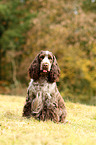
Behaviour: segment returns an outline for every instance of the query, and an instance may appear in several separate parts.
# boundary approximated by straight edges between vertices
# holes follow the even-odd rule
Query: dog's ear
[[[51,69],[49,75],[49,81],[51,82],[55,82],[59,80],[60,73],[60,69],[57,63],[56,57],[54,55],[53,57],[53,61]]]
[[[29,74],[30,78],[35,79],[33,80],[37,80],[39,77],[40,72],[40,68],[39,55],[41,54],[38,54],[31,64],[29,68]]]

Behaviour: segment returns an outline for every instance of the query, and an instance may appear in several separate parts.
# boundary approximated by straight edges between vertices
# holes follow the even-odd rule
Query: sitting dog
[[[29,75],[31,79],[30,83],[29,84],[26,100],[26,102],[23,109],[23,116],[27,117],[31,117],[32,116],[37,119],[45,121],[46,120],[51,120],[55,122],[61,122],[65,123],[66,122],[65,120],[67,113],[64,101],[58,90],[56,83],[60,75],[60,70],[55,57],[51,52],[47,51],[41,51],[36,57],[31,64],[29,68]]]

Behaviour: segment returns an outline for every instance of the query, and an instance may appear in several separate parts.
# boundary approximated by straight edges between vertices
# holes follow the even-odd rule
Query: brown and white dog
[[[23,116],[30,117],[32,116],[37,119],[45,121],[46,120],[51,120],[55,122],[66,122],[65,120],[67,113],[64,101],[58,90],[56,83],[60,75],[60,70],[55,57],[52,53],[53,52],[45,51],[41,51],[36,57],[31,64],[29,68],[29,75],[31,79],[30,83],[29,84],[26,100],[26,102],[23,109]]]

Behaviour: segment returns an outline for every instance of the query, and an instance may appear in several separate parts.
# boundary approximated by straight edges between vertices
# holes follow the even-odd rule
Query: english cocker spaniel
[[[60,75],[60,70],[59,68],[55,57],[51,52],[47,51],[41,51],[36,57],[31,64],[29,68],[29,75],[31,79],[30,83],[29,84],[26,100],[26,102],[23,109],[23,116],[27,117],[31,117],[32,116],[37,119],[45,121],[46,120],[51,120],[55,122],[66,122],[65,120],[67,113],[64,101],[58,90],[56,83]]]

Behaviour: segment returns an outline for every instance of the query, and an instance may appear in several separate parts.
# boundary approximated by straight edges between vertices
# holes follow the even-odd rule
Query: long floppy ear
[[[29,74],[30,78],[35,79],[33,80],[37,80],[39,78],[40,68],[39,55],[41,54],[38,54],[31,64],[29,68]]]
[[[50,73],[49,74],[49,81],[51,82],[55,82],[59,80],[60,73],[60,69],[57,63],[55,56],[53,56],[53,61]]]

